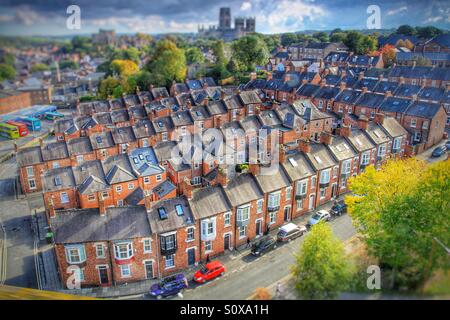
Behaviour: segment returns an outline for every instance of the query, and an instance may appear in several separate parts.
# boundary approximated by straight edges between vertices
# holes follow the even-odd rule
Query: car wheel
[[[204,279],[203,278],[202,283],[206,283],[206,279]]]
[[[223,276],[224,274],[224,272],[222,272],[221,271],[220,276]]]
[[[163,299],[162,298],[162,295],[158,295],[157,298],[159,300]]]

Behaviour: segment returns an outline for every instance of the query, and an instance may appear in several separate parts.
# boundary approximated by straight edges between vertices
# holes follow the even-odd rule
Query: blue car
[[[176,295],[184,289],[188,287],[188,282],[186,278],[183,274],[176,274],[178,275],[171,276],[164,279],[160,283],[152,285],[150,290],[150,294],[158,299],[165,297]]]
[[[440,146],[435,148],[433,151],[431,156],[435,158],[444,155],[447,149],[448,148],[444,145],[445,146]]]
[[[325,210],[320,210],[314,214],[309,220],[307,224],[308,227],[310,227],[320,222],[321,221],[329,221],[331,220],[331,216],[330,213]]]

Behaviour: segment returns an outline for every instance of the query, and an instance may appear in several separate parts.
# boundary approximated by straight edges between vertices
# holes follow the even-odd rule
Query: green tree
[[[178,48],[175,43],[169,40],[160,40],[157,44],[153,58],[146,68],[151,74],[152,84],[159,86],[170,86],[173,80],[178,81],[184,81],[186,74],[186,59],[184,50]]]
[[[47,65],[41,63],[38,63],[34,64],[31,68],[31,73],[42,71],[49,71],[50,69],[51,68]]]
[[[132,77],[134,77],[136,82],[136,86],[138,86],[141,91],[143,91],[148,90],[148,89],[152,83],[151,84],[152,78],[150,72],[146,70],[142,70]]]
[[[391,289],[405,288],[415,289],[421,286],[431,275],[433,270],[440,268],[448,268],[448,258],[445,250],[438,250],[433,243],[434,236],[446,244],[450,243],[450,173],[450,162],[444,162],[428,166],[423,162],[413,159],[398,161],[389,161],[378,171],[372,166],[368,167],[364,173],[349,180],[350,190],[356,195],[346,197],[346,202],[354,224],[358,229],[366,244],[369,254],[377,258],[385,273],[389,275]]]
[[[281,45],[285,47],[289,46],[297,42],[298,40],[298,36],[294,33],[285,33],[281,35]]]
[[[418,36],[423,39],[429,39],[434,37],[443,33],[443,31],[442,30],[432,26],[427,26],[425,27],[416,27],[417,33]]]
[[[241,38],[233,42],[232,46],[233,56],[233,60],[240,66],[242,71],[254,71],[257,65],[263,65],[269,60],[269,54],[266,43],[259,37],[254,35],[250,35]]]
[[[72,60],[61,60],[61,62],[59,64],[60,69],[71,69],[78,70],[80,67],[80,65],[76,62]]]
[[[129,47],[131,48],[123,49],[115,49],[112,54],[110,58],[110,61],[117,60],[129,60],[133,61],[136,65],[139,65],[140,61],[140,57],[141,53],[138,49],[134,47]]]
[[[377,39],[369,35],[364,35],[357,31],[349,31],[343,43],[352,51],[356,54],[366,54],[376,50],[377,44]]]
[[[10,65],[5,63],[1,63],[0,66],[0,81],[6,80],[4,79],[10,80],[14,79],[16,75],[16,71],[14,67]]]
[[[352,266],[345,254],[344,248],[342,242],[333,236],[332,231],[330,226],[321,222],[312,227],[310,233],[306,236],[303,244],[299,252],[296,256],[296,263],[292,269],[297,291],[300,296],[305,299],[330,299],[334,298],[343,290],[345,290],[350,283],[352,271]]]
[[[198,63],[202,64],[205,60],[203,54],[199,48],[195,47],[190,47],[192,48],[189,48],[185,51],[187,64],[191,64]]]
[[[320,31],[322,32],[317,32],[313,34],[313,38],[314,38],[320,41],[321,42],[328,42],[329,40],[329,36],[326,32]]]
[[[330,35],[330,42],[344,42],[346,38],[346,33],[342,32],[335,32]]]
[[[396,33],[398,34],[411,36],[416,34],[416,29],[415,29],[409,25],[402,25],[397,28]]]
[[[114,95],[116,88],[120,86],[120,80],[112,77],[107,77],[107,78],[101,81],[99,85],[98,94],[99,98],[103,99],[107,99],[110,97],[114,96]]]
[[[281,39],[280,35],[260,35],[264,38],[263,39],[266,44],[269,51],[270,52],[277,48],[281,46]]]

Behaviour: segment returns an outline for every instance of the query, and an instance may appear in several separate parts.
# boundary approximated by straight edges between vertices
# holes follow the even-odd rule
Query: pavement
[[[440,157],[435,157],[437,158],[431,157],[433,150],[439,146],[444,146],[447,140],[445,139],[439,143],[432,147],[426,150],[420,154],[416,156],[417,159],[425,161],[429,163],[432,163],[447,160],[449,157],[449,150]]]

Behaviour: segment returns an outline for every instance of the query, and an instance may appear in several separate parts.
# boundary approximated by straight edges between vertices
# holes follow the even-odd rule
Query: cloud
[[[395,15],[397,14],[408,10],[407,6],[403,6],[397,9],[394,9],[387,11],[386,15],[391,16],[391,15]]]
[[[243,2],[240,9],[242,10],[240,11],[247,11],[251,9],[252,7],[252,6],[251,2]]]

